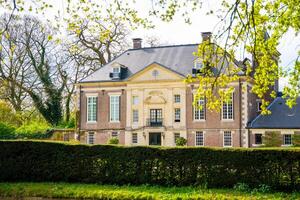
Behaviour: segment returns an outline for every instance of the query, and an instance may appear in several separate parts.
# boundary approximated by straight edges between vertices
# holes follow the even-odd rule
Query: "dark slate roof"
[[[287,102],[282,97],[278,97],[269,105],[268,109],[272,112],[271,113],[270,115],[259,115],[250,123],[249,124],[248,128],[253,128],[262,129],[266,128],[271,129],[299,129],[300,127],[300,98],[297,99],[297,105],[290,109],[285,103]]]
[[[125,80],[146,67],[153,63],[157,63],[162,65],[171,70],[176,72],[181,75],[185,76],[192,73],[192,67],[194,64],[195,57],[192,53],[197,51],[198,44],[188,44],[184,45],[176,45],[170,46],[154,47],[135,49],[130,49],[126,51],[117,57],[112,61],[79,82],[94,82],[113,81],[109,76],[113,64],[118,63],[128,68],[127,75],[122,79]],[[119,79],[114,81],[120,81]]]

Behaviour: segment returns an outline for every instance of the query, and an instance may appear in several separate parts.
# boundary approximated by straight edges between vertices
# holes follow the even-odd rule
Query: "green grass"
[[[221,200],[230,199],[242,200],[269,199],[300,199],[300,193],[266,193],[240,192],[230,189],[204,189],[192,187],[176,187],[144,186],[120,186],[108,185],[86,184],[55,183],[54,183],[0,183],[0,197],[31,197],[62,198],[85,199],[129,199],[127,200],[136,199],[151,199],[164,200],[175,199],[179,200],[190,199],[223,199]]]

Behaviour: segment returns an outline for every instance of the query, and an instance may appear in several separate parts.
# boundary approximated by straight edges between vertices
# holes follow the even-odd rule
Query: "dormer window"
[[[113,69],[113,73],[120,73],[120,67],[114,67]]]
[[[126,72],[127,68],[121,64],[116,62],[111,65],[112,66],[111,70],[113,71],[111,71],[109,77],[110,75],[110,78],[117,80],[124,78],[124,75],[126,75]]]
[[[197,58],[194,62],[194,64],[192,72],[193,74],[197,74],[201,72],[200,71],[203,67],[203,61],[202,60],[198,58],[198,60]]]

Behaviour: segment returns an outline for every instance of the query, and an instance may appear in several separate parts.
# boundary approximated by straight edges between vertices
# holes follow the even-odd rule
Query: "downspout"
[[[241,78],[239,78],[239,105],[240,109],[239,122],[239,131],[240,135],[239,139],[240,147],[242,147],[242,128],[241,130],[242,124],[242,112],[243,114],[242,109],[242,91],[241,82]]]

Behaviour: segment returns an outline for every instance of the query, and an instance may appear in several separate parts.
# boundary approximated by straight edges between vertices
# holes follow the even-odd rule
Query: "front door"
[[[149,145],[161,145],[161,133],[149,133]]]

